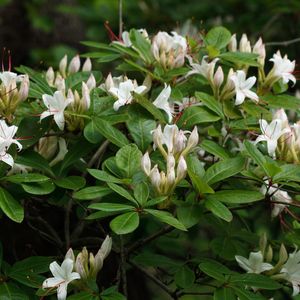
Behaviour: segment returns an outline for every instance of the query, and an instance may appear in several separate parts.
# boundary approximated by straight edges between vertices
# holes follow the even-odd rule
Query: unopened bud
[[[250,43],[246,34],[243,34],[241,39],[240,41],[239,48],[240,52],[244,52],[251,53],[251,47]]]
[[[86,280],[88,278],[88,274],[87,271],[84,266],[84,259],[86,258],[84,258],[82,253],[79,253],[76,258],[75,264],[75,268],[76,272],[78,272],[79,273],[82,280]]]
[[[265,256],[266,262],[271,262],[273,258],[273,247],[272,249],[271,245],[269,245],[266,252]]]
[[[80,60],[79,55],[75,55],[70,62],[68,69],[68,74],[72,74],[78,72],[80,68]]]
[[[151,168],[151,162],[148,152],[146,152],[143,156],[141,160],[141,165],[142,169],[147,176],[151,175],[150,174]]]
[[[267,245],[267,237],[265,232],[261,237],[259,243],[259,248],[262,253],[263,257],[265,254],[265,253]]]
[[[217,69],[217,71],[215,73],[213,81],[215,87],[219,88],[222,84],[224,80],[224,74],[221,66],[220,65]]]
[[[187,169],[187,165],[185,160],[183,156],[180,156],[179,161],[177,167],[177,175],[176,182],[178,182],[182,180],[186,175]]]
[[[25,75],[24,76],[20,86],[19,95],[19,99],[17,100],[22,101],[23,101],[27,99],[29,92],[29,86],[30,80],[29,82],[29,77],[27,74]]]
[[[88,110],[90,106],[90,91],[87,85],[83,81],[82,84],[82,99],[84,106],[85,110]]]
[[[55,83],[54,84],[58,91],[62,91],[64,94],[65,88],[65,81],[63,77],[59,74],[57,74],[55,81]]]
[[[231,37],[230,41],[228,45],[228,47],[229,51],[234,52],[238,51],[237,50],[237,43],[236,34],[233,34]]]
[[[287,127],[289,126],[288,119],[287,115],[286,114],[284,109],[282,108],[280,109],[278,109],[275,113],[273,117],[273,119],[279,119],[283,122],[281,124],[282,129]]]
[[[186,155],[191,149],[192,149],[196,146],[198,145],[199,139],[198,130],[196,126],[195,126],[188,139],[186,149],[184,151]]]
[[[87,58],[84,63],[82,67],[82,71],[85,72],[90,72],[92,70],[92,66],[91,59],[89,58]]]
[[[87,87],[88,85],[89,90],[91,90],[95,88],[96,86],[96,82],[95,78],[93,74],[92,73],[86,83]]]
[[[266,56],[266,52],[265,45],[264,45],[262,40],[261,37],[260,37],[255,44],[253,48],[253,53],[257,54],[259,55],[258,59],[259,63],[262,63],[260,64],[264,65],[265,58]]]
[[[105,89],[108,91],[112,88],[114,87],[114,82],[111,74],[110,72],[105,81]]]
[[[65,55],[61,60],[59,64],[59,70],[62,76],[65,77],[66,77],[66,73],[67,61],[67,55]]]
[[[150,179],[151,182],[154,187],[158,190],[160,189],[161,179],[161,177],[157,166],[156,164],[152,170],[151,170],[149,175]]]
[[[180,153],[185,149],[186,145],[187,138],[186,137],[183,130],[179,130],[179,131],[176,135],[176,137],[174,143],[174,152],[176,153]]]
[[[52,67],[49,67],[47,71],[45,76],[47,83],[51,86],[53,86],[55,77],[55,75],[54,71]]]
[[[285,244],[281,244],[280,250],[279,253],[279,259],[278,264],[283,264],[287,261],[288,257],[288,254],[284,245]]]
[[[71,247],[67,252],[65,256],[65,259],[69,259],[68,258],[72,260],[74,262],[75,262],[75,258],[74,253]]]

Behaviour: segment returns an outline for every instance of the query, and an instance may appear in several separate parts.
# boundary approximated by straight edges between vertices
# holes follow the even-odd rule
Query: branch
[[[104,141],[95,153],[90,160],[87,165],[87,168],[91,168],[97,160],[103,153],[106,149],[110,142],[111,141],[105,140],[107,141]]]
[[[121,264],[120,268],[122,281],[122,291],[126,298],[126,300],[128,296],[127,289],[127,283],[126,266],[126,258],[124,248],[124,242],[122,234],[120,237],[120,252]]]
[[[123,38],[122,37],[123,27],[123,15],[122,17],[123,9],[122,0],[119,0],[119,39]]]
[[[265,43],[265,46],[288,46],[292,44],[300,42],[300,37],[290,40],[277,42],[273,42]]]

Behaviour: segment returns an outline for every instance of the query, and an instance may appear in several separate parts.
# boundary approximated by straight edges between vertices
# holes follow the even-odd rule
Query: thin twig
[[[300,37],[290,40],[277,42],[273,42],[265,43],[265,46],[288,46],[292,44],[300,42]]]
[[[108,146],[110,142],[109,140],[105,140],[98,149],[90,160],[87,165],[87,169],[88,168],[92,167],[97,160],[106,149]]]
[[[119,39],[123,38],[122,37],[123,29],[123,5],[122,0],[119,0]]]
[[[64,227],[65,239],[66,249],[67,251],[70,247],[70,214],[72,207],[72,198],[70,198],[67,204],[67,206],[65,212],[65,218]]]

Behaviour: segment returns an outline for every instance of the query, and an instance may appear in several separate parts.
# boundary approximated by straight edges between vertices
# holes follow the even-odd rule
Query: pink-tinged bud
[[[70,89],[68,89],[67,96],[68,99],[73,99],[73,103],[75,99],[75,97],[73,91]]]
[[[66,73],[67,61],[67,55],[65,55],[61,60],[59,64],[59,70],[62,76],[65,77],[66,77]]]
[[[85,109],[88,110],[90,106],[90,91],[87,85],[83,81],[82,84],[82,100],[84,104]]]
[[[88,85],[89,90],[91,90],[95,88],[96,86],[96,82],[95,78],[93,74],[92,73],[86,83],[87,87]]]
[[[149,176],[151,171],[151,162],[148,152],[147,152],[142,156],[141,163],[141,167],[144,172],[147,176]]]
[[[55,81],[55,83],[54,84],[58,91],[62,91],[64,94],[65,88],[65,81],[63,77],[59,74],[57,74]]]
[[[77,56],[74,56],[70,62],[68,69],[68,74],[72,74],[78,72],[80,68],[80,60],[79,55],[75,55]]]
[[[261,37],[260,37],[255,44],[253,48],[253,53],[258,54],[259,56],[258,60],[263,66],[264,64],[265,59],[266,55],[266,52],[265,45],[264,45],[262,40]]]
[[[196,126],[195,126],[189,137],[187,142],[187,146],[186,149],[190,150],[196,146],[198,145],[199,139],[198,131]]]
[[[185,160],[183,156],[180,156],[179,161],[177,167],[177,175],[176,182],[178,182],[182,180],[184,178],[185,178],[187,170],[187,165]]]
[[[228,47],[229,51],[234,52],[238,51],[237,50],[237,43],[236,34],[233,34],[231,37],[230,41],[228,45]]]
[[[151,170],[149,175],[151,183],[158,191],[160,189],[161,179],[161,177],[157,166],[156,164],[152,170]]]
[[[29,82],[29,77],[27,74],[25,75],[24,76],[20,86],[19,95],[19,99],[17,100],[22,101],[23,101],[27,99],[29,92],[29,88],[30,80]]]
[[[87,58],[84,63],[82,67],[82,71],[85,72],[90,72],[92,69],[92,64],[90,58]]]
[[[75,259],[74,253],[71,247],[67,252],[65,256],[65,259],[69,259],[68,258],[72,260],[74,263]]]
[[[243,34],[241,39],[240,41],[239,48],[240,52],[246,52],[251,53],[251,47],[250,43],[246,34]]]
[[[224,74],[221,66],[220,65],[217,69],[217,70],[214,76],[213,82],[215,86],[215,87],[219,88],[222,84],[224,80]]]
[[[177,134],[175,135],[174,148],[174,152],[176,153],[180,153],[185,149],[186,145],[186,143],[187,139],[183,130],[179,130]]]
[[[55,77],[55,75],[54,71],[52,67],[49,67],[47,71],[45,76],[47,83],[51,86],[53,86]]]

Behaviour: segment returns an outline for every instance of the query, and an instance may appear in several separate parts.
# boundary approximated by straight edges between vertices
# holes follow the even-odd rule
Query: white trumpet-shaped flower
[[[236,261],[238,262],[239,266],[249,273],[254,273],[259,274],[265,271],[271,270],[273,267],[271,264],[263,262],[263,256],[260,250],[257,252],[251,252],[248,259],[242,256],[235,256]]]
[[[233,74],[230,78],[233,82],[234,83],[236,96],[235,105],[239,105],[243,103],[246,97],[257,102],[259,101],[257,94],[252,91],[251,90],[251,89],[254,85],[256,81],[256,77],[254,76],[250,77],[246,80],[246,73],[242,70],[238,70],[237,72]]]
[[[132,93],[134,92],[138,94],[140,94],[145,91],[147,87],[142,85],[143,86],[138,86],[135,81],[129,80],[129,79],[125,81],[120,83],[118,87],[114,87],[114,86],[109,89],[109,93],[110,93],[117,98],[117,102],[116,100],[113,107],[116,112],[120,107],[131,103],[133,99],[133,97]]]
[[[74,267],[74,262],[71,258],[66,258],[63,262],[61,266],[59,266],[59,265],[56,261],[51,263],[49,267],[51,272],[54,277],[49,278],[44,281],[42,285],[43,288],[57,288],[57,296],[58,300],[65,300],[67,296],[67,288],[68,284],[74,280],[79,279],[80,279],[80,274],[76,272],[72,272]]]
[[[165,111],[168,116],[168,122],[170,123],[172,120],[172,109],[169,102],[168,101],[170,97],[171,93],[171,89],[170,85],[166,85],[166,83],[164,88],[157,97],[153,103],[156,107],[160,109]]]
[[[270,156],[275,157],[275,152],[277,147],[278,141],[279,138],[284,134],[291,131],[290,130],[289,128],[283,128],[282,124],[282,120],[278,119],[273,120],[269,125],[266,120],[263,119],[259,120],[259,121],[262,134],[258,136],[255,142],[256,145],[259,142],[265,141],[267,142],[267,146],[268,152]]]
[[[45,94],[43,96],[43,101],[48,110],[43,112],[40,117],[40,121],[41,120],[49,116],[53,115],[56,123],[60,130],[64,129],[65,120],[64,115],[64,111],[68,105],[72,103],[73,99],[69,98],[65,98],[64,94],[60,91],[56,91],[53,96]]]

